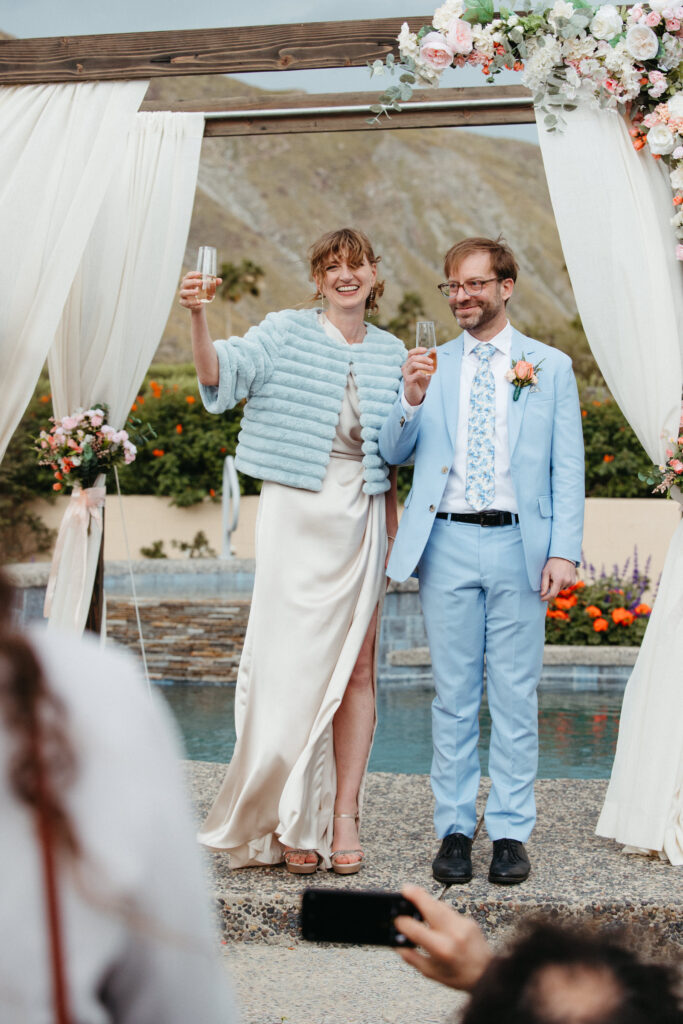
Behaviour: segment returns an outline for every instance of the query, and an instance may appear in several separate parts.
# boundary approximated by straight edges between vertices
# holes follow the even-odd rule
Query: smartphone
[[[400,915],[407,915],[422,921],[422,916],[413,903],[397,892],[378,890],[340,890],[328,888],[307,888],[303,894],[301,920],[302,935],[305,940],[320,942],[366,944],[390,946],[414,946],[403,934],[395,930],[394,919]]]

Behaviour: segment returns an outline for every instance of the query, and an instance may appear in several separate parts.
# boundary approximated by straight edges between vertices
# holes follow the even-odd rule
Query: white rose
[[[674,136],[670,129],[664,124],[658,124],[649,129],[647,136],[647,142],[654,156],[655,155],[666,155],[672,152],[674,148],[675,142]]]
[[[670,173],[670,180],[672,189],[679,190],[683,190],[683,168],[679,167]]]
[[[679,119],[683,119],[683,91],[679,91],[671,98],[667,102],[667,106],[670,118]]]
[[[519,17],[514,14],[508,18],[507,23],[508,27],[511,28],[519,24]]]
[[[557,21],[561,19],[570,20],[574,12],[574,8],[573,4],[564,0],[556,0],[552,9],[548,16],[548,22],[555,28],[557,28]]]
[[[671,6],[671,0],[648,0],[648,4],[651,10],[660,13],[665,9]]]
[[[590,25],[590,31],[595,38],[599,39],[610,40],[622,32],[623,26],[622,18],[618,10],[612,4],[605,4],[597,10],[596,14]]]
[[[419,53],[419,47],[416,33],[411,32],[408,23],[404,22],[397,38],[400,52],[414,58]]]
[[[629,27],[626,37],[626,46],[631,56],[638,60],[648,60],[654,58],[658,52],[659,44],[658,38],[652,29],[645,25],[641,24],[636,24]]]
[[[447,31],[451,21],[455,18],[460,18],[464,9],[464,3],[460,0],[447,0],[444,4],[436,10],[432,19],[432,24],[435,29],[442,32]]]

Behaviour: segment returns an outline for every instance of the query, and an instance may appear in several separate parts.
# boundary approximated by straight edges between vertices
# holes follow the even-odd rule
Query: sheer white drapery
[[[683,266],[675,258],[675,240],[670,224],[671,190],[656,160],[634,151],[623,119],[614,113],[581,109],[569,115],[566,132],[549,134],[539,124],[539,137],[559,235],[581,318],[592,350],[611,391],[654,463],[662,462],[668,437],[678,434],[683,376]],[[683,761],[683,713],[680,667],[683,662],[683,523],[670,546],[659,592],[641,651],[626,690],[612,775],[597,832],[631,846],[659,852],[673,863],[683,863],[683,808],[681,800]]]
[[[6,381],[11,381],[0,409],[0,460],[25,410],[46,357],[70,287],[131,122],[146,91],[146,82],[93,83],[0,87],[0,292],[3,301],[0,322],[0,361]]]
[[[160,340],[179,279],[193,204],[204,123],[202,114],[138,113],[77,271],[48,359],[55,414],[60,417],[101,402],[109,405],[109,423],[117,429],[123,428],[133,401]],[[71,515],[63,523],[62,557],[53,563],[54,583],[49,625],[84,629],[101,541],[101,524],[91,517],[86,546],[78,539],[83,517]],[[73,563],[73,552],[78,552],[78,565]]]

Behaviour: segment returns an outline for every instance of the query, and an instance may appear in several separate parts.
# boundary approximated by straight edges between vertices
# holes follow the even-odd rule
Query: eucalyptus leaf
[[[395,59],[393,53],[389,53],[386,58],[386,65],[390,67],[395,63]]]
[[[416,79],[415,75],[408,72],[401,75],[399,81],[406,84],[411,84],[415,83]]]
[[[379,115],[383,112],[384,108],[381,104],[374,104],[369,107],[369,109],[373,114]]]
[[[558,121],[557,117],[553,114],[546,114],[544,121],[545,126],[549,128],[554,127]]]

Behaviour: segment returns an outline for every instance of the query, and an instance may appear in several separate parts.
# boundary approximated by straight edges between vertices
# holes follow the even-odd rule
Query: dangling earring
[[[373,312],[376,308],[376,293],[374,285],[369,294],[367,302],[367,309],[369,313]]]

